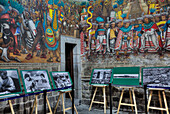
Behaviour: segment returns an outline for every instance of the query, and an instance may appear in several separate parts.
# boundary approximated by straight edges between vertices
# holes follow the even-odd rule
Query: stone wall
[[[82,78],[82,103],[91,105],[90,104],[90,103],[94,90],[94,88],[90,87],[89,82],[91,74],[92,69],[97,68],[104,68],[123,67],[129,67],[133,66],[146,67],[168,66],[170,65],[170,54],[166,54],[163,59],[160,59],[158,55],[152,54],[154,55],[150,54],[145,56],[141,55],[135,56],[131,55],[130,58],[131,59],[124,59],[122,56],[121,61],[115,61],[117,60],[113,57],[109,58],[110,57],[106,55],[104,58],[102,55],[96,56],[91,56],[88,60],[84,57],[82,57],[82,70],[81,74]],[[139,112],[144,112],[145,107],[144,90],[143,88],[135,88],[136,100]],[[117,109],[121,93],[121,89],[120,89],[116,87],[112,87],[112,103],[114,108]],[[155,93],[152,98],[153,102],[150,104],[153,106],[159,106],[158,96],[157,93]],[[129,94],[128,90],[125,91],[125,92],[123,101],[126,102],[130,103]],[[102,94],[102,90],[99,90],[96,96],[96,100],[103,100]],[[170,108],[170,92],[167,90],[165,94],[166,94],[168,105]],[[123,106],[122,105],[120,110],[125,110],[123,111],[130,110],[131,110],[131,107]],[[102,109],[104,109],[100,107],[104,107],[102,105],[94,104],[93,103],[93,107]],[[107,101],[109,105],[109,88],[107,88]],[[153,110],[150,110],[150,112],[153,112]],[[158,110],[157,113],[159,113]]]
[[[23,70],[30,70],[41,69],[45,69],[49,71],[47,72],[54,71],[60,71],[60,64],[58,63],[53,63],[49,64],[45,63],[36,63],[22,64],[18,64],[14,63],[12,64],[0,64],[0,69],[18,69],[18,71]],[[12,100],[12,102],[14,109],[16,113],[17,114],[29,114],[31,111],[34,101],[35,96],[27,96],[29,97],[25,97],[17,99]],[[48,97],[52,110],[53,110],[55,104],[56,104],[58,97],[58,92],[53,92],[51,93],[47,93]],[[4,114],[2,113],[9,114],[7,113],[11,114],[11,111],[9,106],[8,101],[3,101],[5,102],[0,102],[0,114]],[[38,98],[38,113],[43,113],[44,107],[43,99],[43,95],[39,95]],[[59,105],[58,111],[61,111],[61,107]],[[22,88],[23,90],[23,85],[21,82]]]

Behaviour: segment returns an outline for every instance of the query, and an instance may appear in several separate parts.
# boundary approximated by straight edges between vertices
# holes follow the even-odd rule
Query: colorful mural
[[[12,62],[33,63],[60,62],[60,36],[65,35],[69,36],[80,37],[81,43],[81,55],[88,59],[92,56],[96,56],[102,55],[103,57],[107,56],[111,57],[115,56],[118,61],[120,57],[129,58],[130,53],[136,55],[141,54],[154,53],[159,54],[161,58],[170,50],[170,40],[169,16],[170,10],[169,6],[170,2],[169,0],[99,0],[93,1],[89,0],[85,1],[63,0],[0,0],[0,51],[1,55],[0,58],[1,62],[7,62],[14,63]]]
[[[81,14],[81,19],[80,23],[82,28],[80,35],[81,41],[81,54],[88,59],[90,59],[92,55],[94,57],[100,56],[107,57],[111,57],[115,56],[118,61],[123,57],[124,59],[128,59],[131,54],[137,55],[141,54],[145,55],[149,53],[159,54],[160,58],[163,58],[165,53],[169,53],[170,49],[170,42],[169,38],[170,30],[169,25],[170,21],[170,6],[169,8],[170,1],[166,0],[107,0],[100,0],[98,1],[89,1],[85,8],[86,9],[82,9],[83,14]],[[87,20],[82,20],[82,17],[87,17]]]

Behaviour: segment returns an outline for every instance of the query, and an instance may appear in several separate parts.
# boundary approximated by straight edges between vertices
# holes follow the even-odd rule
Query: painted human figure
[[[51,24],[52,20],[50,16],[48,14],[47,17],[47,26],[45,34],[45,45],[49,51],[49,53],[50,57],[48,58],[47,62],[53,62],[53,59],[55,55],[55,52],[54,52],[59,46],[59,41],[57,41],[57,39],[55,37],[55,33],[52,29]]]
[[[107,35],[108,39],[109,37],[109,43],[108,41],[109,45],[109,49],[108,47],[109,51],[109,52],[113,53],[116,51],[114,49],[115,45],[118,32],[116,28],[116,22],[114,21],[111,22],[111,27],[108,32]]]
[[[96,23],[92,23],[92,29],[89,30],[89,40],[90,38],[89,42],[91,53],[91,54],[95,52],[96,46],[96,39],[95,35],[96,29],[97,24]]]
[[[133,41],[134,55],[137,55],[139,53],[139,49],[141,44],[141,36],[142,36],[140,32],[141,32],[142,28],[143,21],[143,17],[141,17],[137,18],[137,20],[138,24],[134,25],[134,30],[133,31],[134,37]]]
[[[140,51],[143,52],[157,52],[159,51],[160,56],[162,56],[161,47],[162,49],[162,44],[160,36],[161,32],[159,30],[157,26],[154,22],[152,22],[150,18],[152,17],[149,15],[145,15],[144,18],[144,23],[146,24],[143,24],[142,30],[141,34],[142,32],[143,34],[141,37],[141,42],[142,42]]]
[[[30,51],[32,51],[32,53],[29,53],[26,57],[25,59],[29,60],[33,58],[33,54],[35,50],[38,43],[39,42],[40,42],[42,53],[40,57],[41,58],[46,58],[45,49],[45,43],[44,38],[45,36],[43,26],[41,21],[40,20],[40,12],[37,11],[36,14],[36,18],[37,18],[35,22],[35,24],[37,32],[36,37],[35,37],[33,45]]]
[[[110,23],[108,21],[106,24],[105,22],[105,27],[106,33],[105,31],[106,39],[106,47],[105,47],[107,52],[110,52],[109,41],[108,33],[109,35],[110,33]]]
[[[99,26],[98,30],[96,31],[96,35],[95,33],[97,39],[96,40],[96,52],[99,52],[99,54],[105,54],[106,52],[106,37],[105,32],[104,23],[100,23]]]
[[[132,51],[133,47],[133,27],[134,26],[130,25],[130,20],[128,19],[126,19],[124,21],[123,20],[124,26],[119,29],[121,30],[119,30],[115,46],[115,50],[118,52],[116,52],[117,60],[120,60],[119,55],[119,53],[123,53],[127,59],[129,57],[128,53],[130,53]]]

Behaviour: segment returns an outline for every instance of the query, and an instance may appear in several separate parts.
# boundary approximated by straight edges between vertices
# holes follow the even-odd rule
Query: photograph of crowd
[[[21,88],[20,81],[19,77],[18,72],[17,70],[12,70],[0,69],[0,95],[11,94],[16,93],[20,93],[22,91]]]
[[[67,72],[53,72],[52,71],[51,76],[54,82],[56,89],[60,89],[63,88],[64,89],[66,87],[71,87],[72,86],[72,82],[70,76],[71,75]]]
[[[138,78],[139,76],[139,74],[114,74],[114,78]]]
[[[39,91],[51,89],[50,80],[49,78],[46,70],[30,70],[32,71],[28,70],[25,70],[21,71],[23,81],[25,90],[26,92],[27,93]]]
[[[170,88],[170,68],[144,68],[142,72],[143,74],[143,84],[148,86],[151,87],[167,88]]]
[[[91,76],[92,76],[91,80],[91,84],[109,84],[110,80],[111,80],[112,70],[113,69],[94,69],[94,71],[93,71]]]

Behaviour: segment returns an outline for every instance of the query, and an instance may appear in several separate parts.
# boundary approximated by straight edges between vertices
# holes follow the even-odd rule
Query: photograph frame
[[[141,81],[140,78],[141,77],[140,72],[141,68],[139,67],[133,66],[135,67],[114,67],[113,70],[114,73],[113,74],[113,80],[112,84],[118,86],[140,86]],[[138,78],[115,78],[114,75],[115,74],[138,74]],[[131,82],[127,84],[127,81]]]
[[[156,67],[142,67],[141,71],[142,81],[141,79],[142,86],[145,86],[144,81],[144,77],[143,74],[144,76],[143,71],[145,69],[158,68],[169,68],[170,70],[170,66],[160,66]],[[166,89],[170,89],[170,87],[166,87],[158,86],[150,86],[146,85],[148,89],[149,88],[159,88],[163,89],[161,88]]]
[[[69,72],[65,71],[51,71],[50,74],[53,85],[54,89],[58,89],[57,88],[54,81],[52,73],[68,73],[69,78],[71,83],[71,87],[69,88],[72,88],[73,83]],[[59,89],[58,91],[60,91]]]
[[[110,79],[110,82],[108,83],[112,83],[113,79],[113,69],[109,68],[94,68],[91,73],[91,75],[89,85],[104,85],[108,86],[110,84],[96,84],[92,83],[92,79],[94,71],[95,70],[111,70],[112,71]]]
[[[19,92],[15,92],[4,94],[0,94],[0,96],[6,96],[4,95],[9,96],[11,96],[9,95],[16,96],[14,95],[18,96],[16,95],[21,94],[23,93],[21,84],[21,80],[20,77],[21,79],[20,75],[18,71],[18,69],[0,69],[0,71],[5,70],[9,70],[16,71],[18,75],[18,79],[20,91]]]
[[[20,72],[22,80],[25,93],[26,94],[40,92],[44,90],[39,90],[35,91],[27,92],[26,85],[25,84],[24,77],[22,72],[25,71],[46,71],[47,72],[47,76],[49,81],[50,87],[50,89],[46,89],[48,92],[48,90],[52,90],[53,88],[51,82],[51,80],[48,73],[48,70],[43,69],[39,70],[35,70],[37,69],[33,70],[20,70]]]

